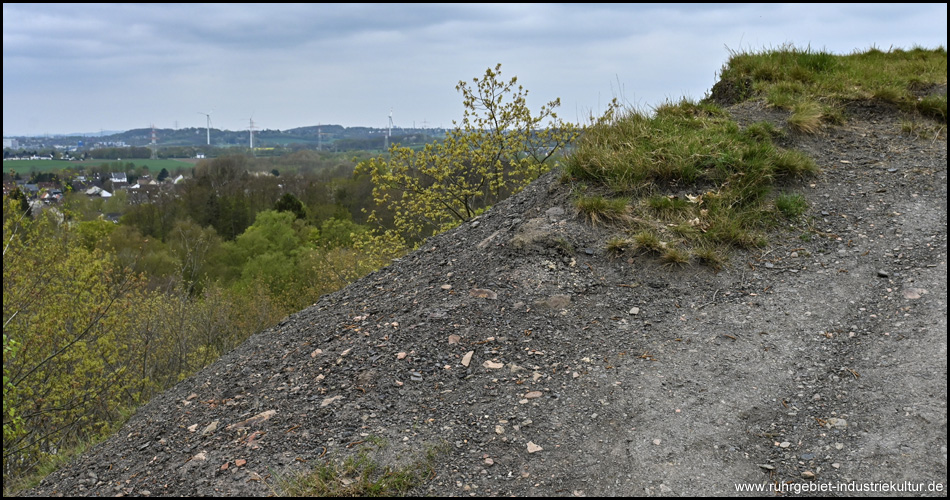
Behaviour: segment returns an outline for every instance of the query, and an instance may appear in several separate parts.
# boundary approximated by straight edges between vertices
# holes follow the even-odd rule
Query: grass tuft
[[[801,194],[791,194],[783,193],[776,198],[775,203],[777,209],[788,219],[794,219],[803,215],[808,207],[807,201],[805,199]]]
[[[629,219],[629,208],[627,200],[618,198],[607,198],[599,195],[593,196],[582,196],[576,198],[574,204],[578,212],[584,215],[592,224],[623,221]]]
[[[382,440],[371,441],[373,446],[363,446],[356,455],[347,457],[342,460],[328,460],[311,471],[281,482],[278,493],[287,496],[354,497],[384,497],[405,495],[411,490],[425,481],[431,474],[433,465],[439,453],[444,451],[445,446],[428,446],[424,457],[401,467],[382,466],[371,457],[372,452],[386,446]]]
[[[923,98],[916,102],[916,109],[923,115],[932,118],[944,123],[947,122],[947,95],[932,95]]]
[[[634,246],[634,243],[631,239],[615,236],[607,240],[606,245],[606,249],[609,254],[616,256],[621,255]]]
[[[777,178],[810,176],[818,173],[818,168],[814,161],[803,153],[792,150],[783,150],[778,152],[771,158],[772,164],[772,170]]]
[[[660,253],[664,250],[666,246],[654,233],[647,231],[642,231],[634,235],[633,239],[635,247],[639,250],[655,253]]]
[[[656,212],[670,214],[682,212],[689,210],[690,204],[687,200],[671,195],[655,195],[646,200],[647,205]]]
[[[660,257],[660,261],[665,265],[673,267],[684,266],[689,264],[689,258],[690,254],[686,251],[674,245],[668,245],[663,251]]]
[[[788,123],[793,131],[809,134],[815,134],[820,130],[823,114],[821,106],[817,103],[813,101],[803,101],[795,104],[792,109],[793,109],[792,115],[788,119]]]
[[[714,247],[707,245],[703,245],[693,248],[692,255],[698,262],[711,268],[715,271],[720,271],[727,261],[726,256]]]

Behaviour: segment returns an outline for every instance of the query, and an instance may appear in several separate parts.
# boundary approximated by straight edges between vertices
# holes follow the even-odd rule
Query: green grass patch
[[[793,185],[798,179],[818,173],[818,166],[805,154],[777,146],[786,133],[767,123],[755,123],[741,128],[716,102],[732,103],[753,98],[763,99],[767,105],[789,110],[788,131],[814,135],[824,126],[844,123],[848,102],[873,101],[891,103],[923,120],[946,121],[946,95],[928,95],[934,87],[946,83],[947,54],[945,48],[880,51],[875,49],[844,55],[786,45],[771,51],[733,53],[720,73],[720,79],[709,98],[698,102],[686,99],[662,104],[649,113],[631,109],[615,109],[587,128],[567,161],[562,179],[586,187],[592,192],[609,191],[602,197],[578,197],[578,209],[591,219],[615,223],[633,239],[617,237],[607,242],[609,253],[624,253],[632,242],[637,249],[653,253],[670,265],[698,262],[719,268],[732,250],[765,247],[769,232],[785,225],[779,223],[802,216],[808,208],[803,196],[773,192]],[[607,200],[624,197],[627,206],[623,217],[607,217]],[[914,133],[922,129],[914,124]]]
[[[845,55],[836,55],[820,50],[783,45],[779,49],[733,53],[720,72],[721,89],[742,89],[732,95],[741,100],[762,97],[770,106],[792,110],[795,122],[789,124],[795,129],[807,131],[815,124],[814,117],[819,115],[825,123],[841,118],[835,108],[845,102],[873,100],[895,104],[905,111],[918,111],[923,115],[946,123],[946,96],[919,97],[922,92],[935,85],[947,83],[947,54],[944,46],[933,49],[914,47],[908,50],[897,48],[885,51],[874,48]]]
[[[433,465],[439,454],[445,452],[445,446],[427,446],[424,456],[399,466],[381,465],[374,456],[387,446],[386,441],[378,439],[367,439],[368,443],[363,445],[356,454],[342,459],[329,459],[311,471],[280,482],[277,492],[282,496],[309,497],[380,497],[403,496],[416,487],[424,483],[432,474]]]
[[[626,220],[629,214],[629,209],[627,200],[620,198],[608,198],[600,195],[592,196],[587,196],[581,195],[576,198],[574,204],[578,212],[582,214],[592,223],[597,223]]]
[[[804,197],[800,194],[794,194],[782,193],[775,200],[776,207],[787,219],[794,219],[803,215],[807,209],[808,205]]]
[[[934,140],[947,130],[945,125],[936,123],[930,120],[925,120],[915,119],[913,120],[905,119],[900,120],[899,130],[901,135],[911,137],[915,139],[920,139],[925,138],[929,140]]]
[[[683,212],[689,210],[690,204],[687,200],[674,196],[655,195],[647,198],[646,203],[650,208],[657,212],[667,214],[671,214]]]
[[[946,124],[947,118],[947,95],[931,95],[921,98],[916,104],[916,108],[922,115],[930,117],[942,122]]]
[[[657,254],[664,263],[679,265],[691,262],[692,248],[705,247],[707,256],[696,261],[720,267],[731,248],[754,248],[764,246],[766,230],[775,226],[778,218],[771,200],[774,187],[818,172],[817,165],[804,154],[779,147],[774,143],[784,134],[768,124],[758,123],[743,129],[720,108],[710,103],[698,103],[684,100],[677,104],[668,103],[656,109],[653,116],[629,110],[609,121],[591,126],[577,145],[573,155],[567,159],[564,178],[594,189],[610,189],[607,196],[577,196],[577,209],[591,220],[611,222],[633,235],[634,246],[638,249]],[[616,254],[628,248],[620,237],[608,243],[608,250]],[[675,248],[662,243],[676,241]]]

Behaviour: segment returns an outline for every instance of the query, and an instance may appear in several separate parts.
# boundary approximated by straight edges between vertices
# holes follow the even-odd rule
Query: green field
[[[3,173],[16,172],[22,176],[35,172],[40,173],[68,169],[76,170],[82,167],[95,167],[117,163],[124,165],[132,163],[136,169],[147,165],[149,170],[157,174],[163,167],[170,172],[180,168],[190,168],[194,167],[194,162],[166,159],[132,159],[123,161],[111,160],[96,160],[78,161],[56,160],[3,160]]]

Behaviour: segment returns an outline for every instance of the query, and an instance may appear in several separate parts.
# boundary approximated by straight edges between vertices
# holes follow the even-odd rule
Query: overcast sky
[[[153,124],[160,128],[204,127],[210,110],[213,128],[246,130],[252,117],[257,128],[282,129],[321,124],[387,127],[390,113],[396,127],[449,127],[462,116],[462,103],[455,85],[501,63],[503,79],[515,76],[528,91],[532,110],[559,96],[561,117],[574,122],[601,111],[613,96],[643,110],[669,99],[703,98],[732,51],[776,48],[787,43],[846,55],[856,50],[947,46],[947,4],[449,4],[374,5],[370,4],[94,4],[3,4],[3,136],[35,135],[143,128]]]

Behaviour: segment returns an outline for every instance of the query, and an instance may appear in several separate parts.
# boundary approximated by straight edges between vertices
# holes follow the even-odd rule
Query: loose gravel
[[[908,117],[886,106],[850,104],[847,123],[811,136],[790,134],[784,145],[812,155],[823,173],[785,188],[803,192],[810,204],[807,221],[771,237],[768,248],[735,255],[719,273],[702,266],[667,268],[648,255],[610,256],[605,248],[611,229],[590,224],[574,213],[569,189],[554,171],[473,221],[427,241],[422,248],[280,322],[139,409],[121,431],[23,494],[46,495],[272,495],[280,492],[280,481],[327,461],[350,456],[365,442],[383,443],[373,457],[385,464],[407,464],[434,450],[436,458],[430,478],[411,492],[416,495],[481,496],[771,495],[769,488],[811,488],[816,495],[870,494],[867,488],[905,488],[890,495],[947,495],[947,131],[920,136],[901,132]],[[741,124],[767,120],[782,128],[785,114],[751,101],[728,108]]]

